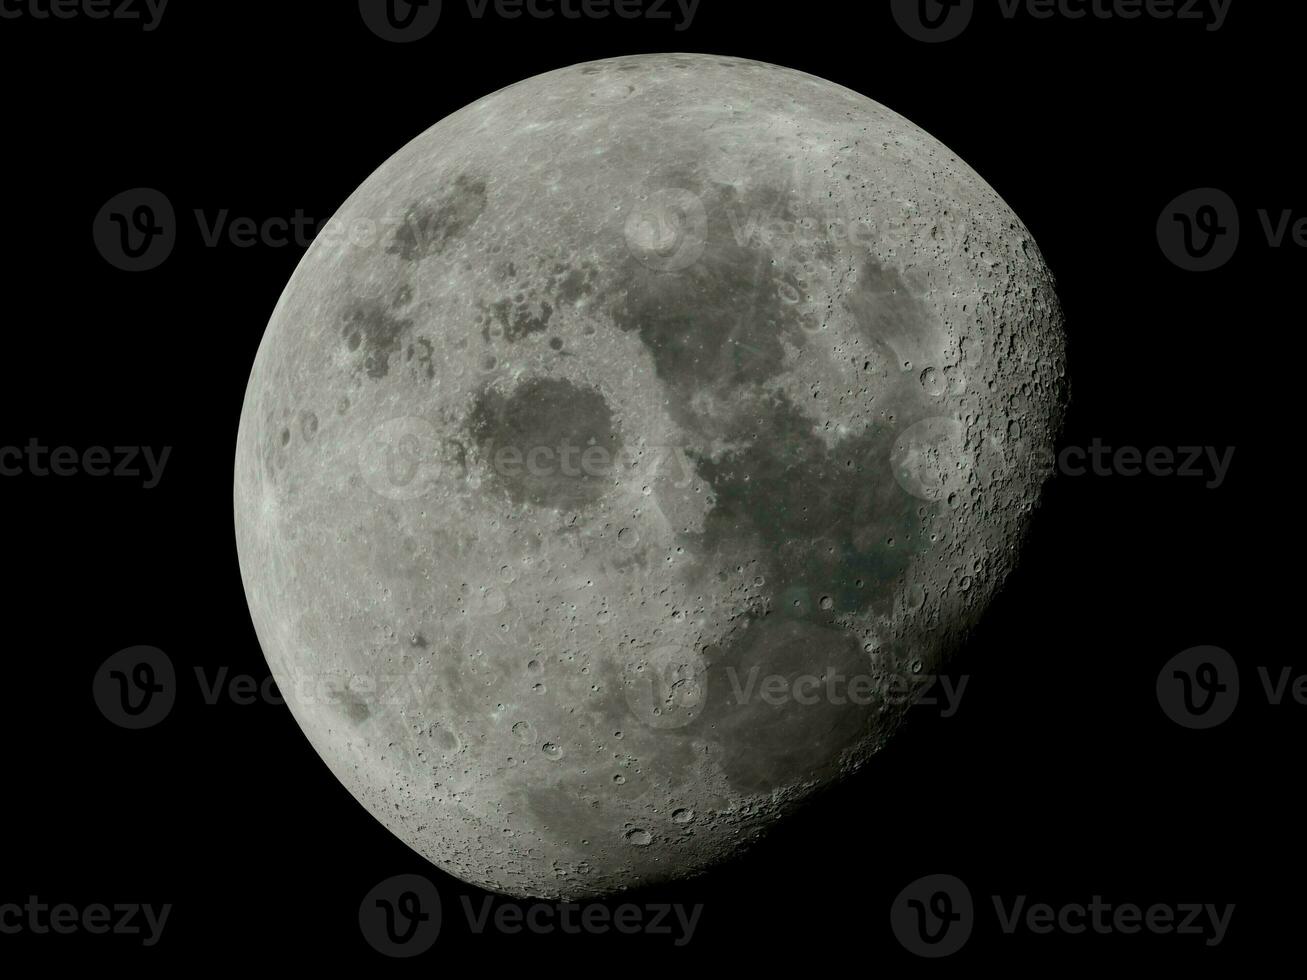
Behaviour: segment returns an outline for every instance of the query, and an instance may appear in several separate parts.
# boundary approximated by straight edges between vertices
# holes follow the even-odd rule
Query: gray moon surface
[[[508,87],[454,113],[409,143],[362,183],[307,251],[270,318],[245,394],[235,460],[235,523],[244,588],[263,652],[296,720],[330,770],[381,823],[435,865],[468,882],[509,895],[577,899],[692,875],[740,852],[817,791],[863,768],[911,710],[911,694],[960,647],[1015,564],[1042,486],[1067,397],[1063,321],[1051,276],[1027,228],[975,171],[917,126],[856,92],[798,71],[727,57],[659,54],[570,66]],[[892,807],[867,818],[894,825]]]

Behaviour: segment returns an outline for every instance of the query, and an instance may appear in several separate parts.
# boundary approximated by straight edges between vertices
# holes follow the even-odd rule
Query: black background
[[[436,882],[448,913],[439,942],[413,968],[525,969],[550,962],[623,970],[634,964],[733,971],[791,963],[821,970],[946,969],[987,964],[1127,963],[1154,956],[1176,967],[1223,968],[1289,949],[1301,917],[1298,789],[1303,708],[1267,705],[1253,671],[1295,664],[1301,653],[1269,626],[1301,574],[1268,562],[1299,522],[1291,451],[1267,455],[1282,398],[1299,385],[1288,351],[1302,320],[1285,287],[1302,267],[1302,249],[1265,247],[1255,210],[1302,207],[1300,5],[1236,1],[1222,31],[1171,21],[1006,21],[986,1],[962,38],[938,45],[908,39],[882,4],[704,1],[688,31],[670,22],[476,19],[450,0],[438,29],[417,44],[388,44],[369,32],[353,2],[175,3],[153,33],[116,21],[0,19],[0,68],[4,97],[6,366],[0,443],[174,447],[158,488],[123,479],[4,477],[10,646],[1,901],[173,903],[162,942],[147,950],[129,936],[0,935],[0,963],[20,954],[145,965],[387,964],[358,933],[358,902],[383,877],[414,871]],[[970,676],[960,712],[948,719],[923,708],[862,777],[826,795],[747,856],[696,881],[627,898],[705,905],[694,941],[678,950],[666,936],[471,935],[457,898],[482,894],[431,867],[373,820],[330,775],[283,706],[203,703],[192,670],[267,676],[239,582],[231,514],[232,458],[244,388],[264,326],[303,249],[203,245],[191,212],[325,219],[392,152],[449,113],[511,82],[582,60],[654,51],[707,51],[775,62],[837,81],[901,112],[968,161],[1028,224],[1057,277],[1068,320],[1073,405],[1064,445],[1238,447],[1227,482],[1215,491],[1196,478],[1060,477],[1050,485],[1024,561],[953,673]],[[1195,936],[1001,934],[988,895],[1046,900],[1236,904],[1229,935],[1214,949]],[[908,882],[931,872],[959,875],[981,906],[975,936],[962,952],[933,966],[902,949],[889,927],[889,905]],[[91,700],[91,677],[109,654],[137,643],[165,649],[182,675],[180,700],[164,724],[138,733],[110,725]],[[1186,274],[1165,260],[1155,234],[1159,214],[1176,195],[1205,185],[1226,189],[1240,205],[1245,233],[1236,259],[1216,273]],[[1155,680],[1167,659],[1199,643],[1224,646],[1242,666],[1245,693],[1231,721],[1210,732],[1185,731],[1158,708]],[[177,250],[159,269],[131,275],[111,267],[92,243],[92,219],[111,196],[135,186],[163,190],[182,219]]]

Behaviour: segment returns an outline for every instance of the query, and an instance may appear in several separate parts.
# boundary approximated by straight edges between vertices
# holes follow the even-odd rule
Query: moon
[[[361,184],[306,252],[271,316],[245,392],[234,465],[235,526],[244,587],[259,642],[295,720],[333,773],[377,820],[429,861],[464,881],[511,896],[577,899],[688,877],[739,853],[816,792],[857,772],[885,745],[911,706],[911,693],[962,645],[1018,559],[1067,401],[1063,319],[1051,275],[1028,229],[974,170],[914,124],[856,92],[799,71],[731,57],[656,54],[580,64],[516,83],[452,114],[401,149]]]

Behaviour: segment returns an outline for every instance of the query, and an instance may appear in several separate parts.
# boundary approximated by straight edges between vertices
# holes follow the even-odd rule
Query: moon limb
[[[1013,565],[1067,399],[1062,318],[1050,275],[1027,229],[973,170],[913,124],[858,94],[801,72],[728,57],[661,55],[595,61],[524,80],[458,111],[401,149],[348,198],[332,225],[369,234],[322,235],[307,252],[275,309],[249,379],[237,443],[234,496],[241,571],[259,641],[297,722],[336,776],[390,830],[442,869],[485,888],[522,896],[579,898],[694,874],[739,851],[816,790],[859,769],[892,734],[907,705],[893,695],[904,678],[936,672],[962,642]],[[992,466],[995,445],[1018,448]]]

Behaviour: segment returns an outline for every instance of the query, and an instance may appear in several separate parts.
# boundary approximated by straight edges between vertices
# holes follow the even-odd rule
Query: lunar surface
[[[805,73],[733,58],[666,54],[569,67],[510,86],[455,113],[408,144],[363,182],[307,252],[275,309],[252,371],[240,421],[234,483],[236,528],[245,590],[263,651],[296,720],[332,772],[383,825],[440,868],[475,885],[517,896],[584,898],[692,875],[740,852],[816,791],[865,767],[911,709],[911,693],[963,643],[1017,559],[1066,403],[1063,323],[1050,274],[1028,230],[974,170],[913,124],[863,96]]]

